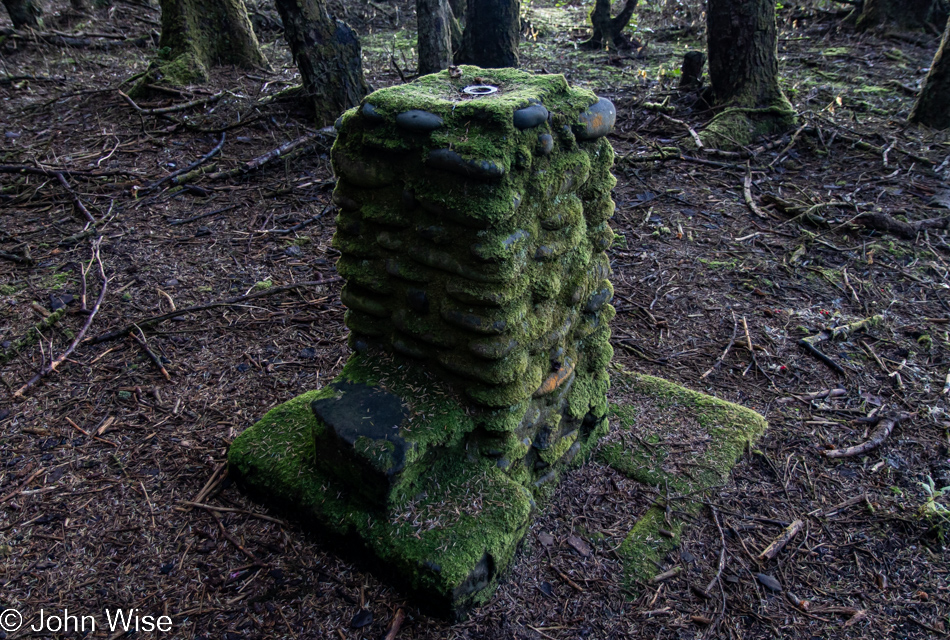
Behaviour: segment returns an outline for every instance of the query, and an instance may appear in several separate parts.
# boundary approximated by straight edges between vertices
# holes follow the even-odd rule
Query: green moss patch
[[[253,497],[300,520],[308,529],[316,531],[417,597],[418,601],[438,615],[456,618],[489,599],[528,528],[531,505],[529,493],[489,461],[470,461],[463,455],[444,455],[437,459],[417,484],[418,492],[411,498],[379,510],[368,507],[355,490],[337,481],[315,465],[314,430],[320,428],[309,405],[315,400],[330,397],[337,392],[329,387],[302,395],[269,411],[263,419],[235,439],[228,454],[231,473]],[[352,367],[348,375],[359,374]]]
[[[726,481],[732,468],[747,446],[761,436],[768,424],[761,415],[747,408],[697,392],[655,377],[625,372],[612,376],[612,384],[625,403],[610,406],[611,433],[604,439],[598,454],[601,460],[632,479],[661,490],[661,497],[633,527],[619,551],[624,560],[625,583],[632,590],[658,573],[657,564],[678,545],[685,518],[699,510],[701,493]],[[666,502],[680,496],[689,498]]]

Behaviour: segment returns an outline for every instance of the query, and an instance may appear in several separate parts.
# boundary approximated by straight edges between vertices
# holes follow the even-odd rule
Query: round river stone
[[[396,116],[396,124],[400,127],[410,131],[421,133],[428,133],[442,126],[443,122],[442,118],[432,113],[422,110],[412,110],[401,113]]]
[[[549,113],[547,109],[542,105],[538,104],[534,104],[527,107],[514,111],[513,122],[516,127],[523,130],[535,127],[543,123],[548,119]]]
[[[602,137],[611,132],[616,122],[616,109],[612,102],[605,98],[601,98],[578,117],[579,122],[575,127],[575,133],[580,140],[590,140]]]

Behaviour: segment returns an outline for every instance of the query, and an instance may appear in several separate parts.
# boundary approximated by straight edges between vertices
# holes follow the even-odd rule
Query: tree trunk
[[[741,147],[751,142],[756,136],[780,131],[794,125],[794,111],[778,84],[777,35],[774,0],[707,0],[707,42],[709,71],[714,105],[728,108],[714,119],[704,132],[712,146],[723,148]]]
[[[36,0],[2,0],[9,14],[15,29],[26,28],[42,28],[42,23],[40,16],[42,12]]]
[[[435,73],[444,69],[452,64],[452,46],[451,29],[452,11],[447,0],[417,0],[416,4],[418,31],[418,47],[419,69],[420,75]]]
[[[468,0],[449,0],[449,3],[454,15],[458,17],[461,17],[465,15],[467,10]]]
[[[581,45],[585,48],[592,49],[602,49],[606,47],[611,47],[615,49],[623,49],[630,48],[631,42],[624,36],[623,32],[632,17],[637,4],[638,0],[626,0],[625,4],[616,17],[611,18],[611,0],[596,0],[596,3],[590,14],[592,29],[592,37]]]
[[[909,116],[910,121],[941,129],[950,128],[950,21],[948,21],[938,50],[934,58],[927,76],[924,81],[920,94]]]
[[[468,2],[463,43],[458,59],[459,63],[471,64],[486,68],[518,67],[518,52],[521,28],[520,21],[520,0],[472,0]]]
[[[304,87],[313,101],[317,122],[322,125],[331,124],[343,111],[359,104],[368,91],[362,68],[361,46],[355,33],[347,24],[331,17],[327,11],[325,0],[276,0],[276,5],[282,19],[285,35],[301,75]]]
[[[159,45],[159,60],[135,89],[135,93],[141,93],[145,84],[157,82],[176,85],[207,81],[209,69],[214,66],[231,64],[248,69],[268,66],[252,28],[243,0],[161,0],[161,35]]]
[[[861,11],[858,15],[855,24],[857,29],[864,30],[881,25],[892,25],[905,29],[919,29],[924,28],[929,24],[942,25],[947,18],[947,8],[945,0],[864,0]]]

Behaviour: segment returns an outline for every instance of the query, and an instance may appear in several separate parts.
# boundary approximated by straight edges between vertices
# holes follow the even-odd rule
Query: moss
[[[735,150],[751,144],[760,137],[784,132],[793,127],[796,121],[794,108],[782,94],[775,105],[762,108],[728,108],[718,114],[699,135],[703,143],[707,147],[729,150]]]
[[[707,490],[724,482],[743,451],[763,433],[767,425],[763,417],[752,410],[649,376],[626,372],[614,376],[614,384],[621,388],[620,394],[630,400],[630,404],[611,407],[610,414],[614,427],[610,441],[603,444],[598,455],[605,462],[634,480],[655,487],[662,487],[672,495],[696,497],[678,500],[675,505],[676,512],[695,513],[700,507],[698,497]],[[656,564],[677,545],[682,522],[678,515],[667,518],[666,504],[652,506],[633,528],[620,549],[624,562],[625,581],[632,590],[657,573]],[[695,423],[707,438],[704,450],[663,447],[665,424],[677,429],[684,423]],[[660,536],[657,530],[662,527],[674,533],[673,539]],[[653,431],[645,441],[640,435],[646,431]],[[655,418],[655,423],[644,424],[644,419]],[[638,411],[637,407],[650,407],[651,411]]]
[[[6,364],[21,351],[37,342],[43,332],[57,324],[65,315],[65,307],[53,312],[48,316],[33,326],[29,328],[24,336],[14,341],[12,345],[0,354],[0,365]]]
[[[7,284],[0,284],[0,295],[14,295],[19,290],[15,286]]]
[[[531,508],[529,496],[503,472],[487,462],[475,464],[458,457],[444,456],[431,468],[422,485],[421,498],[405,502],[383,512],[368,511],[345,487],[338,485],[313,465],[313,441],[309,433],[317,422],[309,408],[310,402],[331,392],[324,390],[305,394],[273,410],[234,441],[228,454],[231,472],[254,495],[327,533],[332,540],[360,557],[369,552],[396,579],[422,597],[428,608],[444,615],[459,616],[466,609],[485,602],[497,584],[526,532]],[[483,565],[488,565],[481,580],[471,578]]]

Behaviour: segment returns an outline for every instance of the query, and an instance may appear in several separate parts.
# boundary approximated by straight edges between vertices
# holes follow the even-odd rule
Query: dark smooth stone
[[[397,337],[392,340],[392,346],[394,350],[403,355],[418,359],[423,359],[427,357],[426,351],[407,339]]]
[[[362,628],[372,624],[374,618],[371,611],[363,609],[354,616],[350,624],[351,628]]]
[[[332,197],[333,202],[338,205],[342,209],[348,211],[355,211],[359,210],[361,206],[360,203],[353,199],[340,193],[335,191]]]
[[[519,346],[517,341],[513,339],[502,336],[503,337],[478,340],[469,343],[469,351],[479,357],[491,360],[497,360],[503,358],[511,353]]]
[[[378,112],[374,105],[369,103],[365,103],[362,108],[361,111],[365,119],[375,124],[383,122],[385,118],[382,114]]]
[[[404,467],[406,453],[410,445],[400,435],[400,427],[406,422],[408,415],[401,398],[379,388],[363,384],[342,381],[330,384],[337,393],[334,397],[319,399],[312,402],[311,407],[315,415],[326,427],[326,435],[319,439],[316,462],[332,473],[350,473],[339,463],[344,460],[355,463],[364,482],[360,489],[365,495],[383,504],[392,480]]]
[[[428,133],[442,126],[443,122],[442,118],[432,113],[421,110],[411,110],[397,115],[395,121],[398,126],[409,131],[420,133]]]
[[[468,177],[484,179],[497,179],[503,177],[506,170],[491,160],[466,160],[452,149],[438,149],[430,152],[426,163],[431,167],[451,172]]]
[[[603,288],[593,294],[588,301],[586,307],[586,311],[590,313],[595,313],[601,309],[612,297],[610,289],[606,288]]]
[[[453,310],[444,310],[442,316],[445,320],[458,327],[476,333],[490,335],[501,335],[506,330],[506,323],[502,320],[497,320],[493,321],[489,319],[475,314],[462,312]]]
[[[539,149],[540,153],[546,156],[551,154],[554,149],[554,138],[549,134],[545,133],[538,136]]]
[[[533,105],[514,111],[513,122],[516,127],[523,130],[535,127],[547,121],[549,114],[548,110],[542,105],[538,104]]]
[[[55,311],[64,308],[75,301],[75,297],[70,294],[58,294],[54,293],[50,295],[50,304],[51,310]]]
[[[616,122],[616,109],[612,102],[605,98],[601,98],[578,117],[579,122],[574,128],[575,135],[582,140],[591,140],[605,136],[613,130]]]
[[[342,125],[342,115],[335,120],[333,127],[338,131],[341,129]]]
[[[407,292],[407,303],[410,309],[424,315],[429,312],[429,300],[425,291],[420,289],[410,288]]]
[[[780,582],[772,576],[762,573],[758,573],[756,576],[757,580],[765,587],[771,591],[776,592],[781,592],[783,588]]]

